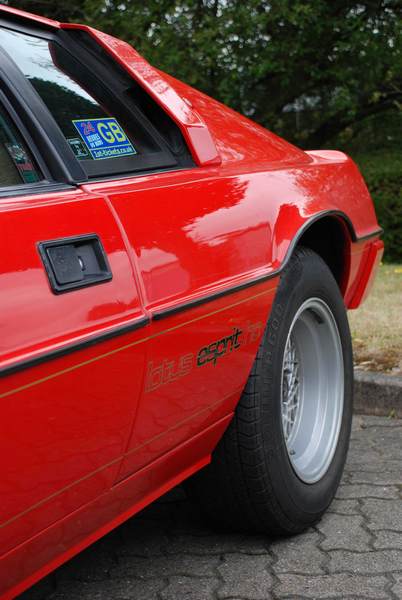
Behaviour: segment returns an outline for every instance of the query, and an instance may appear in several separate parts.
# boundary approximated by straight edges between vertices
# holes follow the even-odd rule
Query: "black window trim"
[[[138,164],[138,168],[123,170],[116,164],[116,170],[109,168],[107,172],[102,172],[102,164],[95,168],[87,168],[89,160],[85,167],[76,158],[55,119],[38,93],[9,55],[0,46],[0,78],[4,80],[0,84],[5,86],[5,92],[17,109],[23,115],[26,122],[32,122],[29,128],[41,156],[46,156],[48,169],[53,177],[53,184],[57,182],[71,185],[142,176],[163,171],[179,170],[192,168],[196,165],[189,165],[182,167],[168,148],[162,137],[154,126],[139,109],[135,110],[135,116],[143,121],[147,132],[163,151],[161,153],[147,154],[144,158],[144,165]],[[86,68],[87,59],[92,64],[97,61],[91,54],[72,39],[67,32],[58,29],[46,30],[38,26],[19,22],[0,16],[0,27],[57,43]],[[106,86],[110,94],[114,94],[111,84],[112,75],[106,75],[108,82]],[[161,162],[157,160],[157,154],[163,154],[165,160]],[[85,55],[85,64],[81,56],[82,50]],[[93,161],[101,164],[107,161]],[[99,78],[99,73],[95,73],[95,77]]]
[[[39,151],[31,135],[20,118],[18,114],[2,90],[0,88],[0,104],[17,131],[28,151],[34,160],[36,166],[39,173],[42,178],[36,182],[28,183],[22,182],[19,184],[0,186],[0,198],[7,197],[12,197],[22,195],[30,195],[40,193],[70,189],[75,187],[65,183],[53,181],[50,172]]]
[[[0,186],[0,199],[5,198],[23,196],[72,190],[76,189],[77,184],[72,184],[61,181],[55,181],[52,177],[48,167],[41,154],[31,134],[28,130],[15,109],[1,88],[0,89],[0,105],[4,110],[11,122],[17,130],[22,140],[35,162],[42,177],[40,181],[29,183],[23,183],[14,185]],[[142,172],[123,173],[118,176],[114,175],[107,175],[96,178],[91,178],[91,183],[101,183],[105,181],[126,180],[133,178],[137,178],[145,175],[171,172],[171,167],[161,167]],[[178,166],[176,170],[187,170],[192,167],[184,166]]]
[[[75,184],[77,180],[86,180],[87,178],[82,168],[79,164],[53,117],[29,81],[18,68],[6,52],[0,46],[0,89],[18,116],[20,124],[24,126],[25,131],[29,132],[34,145],[29,144],[29,148],[40,165],[45,164],[53,182]]]
[[[4,198],[12,198],[20,196],[24,196],[24,197],[37,194],[41,194],[64,191],[74,189],[76,189],[75,186],[59,182],[54,182],[46,180],[44,180],[31,184],[29,183],[23,183],[20,185],[13,185],[0,187],[0,200]]]

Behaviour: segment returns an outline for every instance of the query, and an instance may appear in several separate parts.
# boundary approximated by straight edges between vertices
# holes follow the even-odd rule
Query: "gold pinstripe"
[[[276,287],[271,287],[268,289],[247,297],[205,314],[186,321],[166,329],[140,339],[129,343],[67,368],[63,369],[52,374],[0,394],[0,399],[20,392],[65,374],[122,351],[181,328],[229,309],[275,291]],[[0,524],[0,529],[10,524],[71,488],[88,479],[119,462],[126,457],[138,451],[142,448],[159,439],[205,412],[212,409],[221,404],[234,395],[242,390],[238,390],[229,394],[208,406],[203,408],[173,425],[169,428],[131,449],[129,451],[60,489],[7,520]]]
[[[224,311],[238,305],[260,297],[274,291],[277,287],[272,287],[267,290],[230,304],[221,308],[166,329],[140,339],[134,341],[92,358],[61,370],[39,379],[33,381],[26,384],[0,394],[0,399],[4,398],[45,382],[105,358],[145,342],[193,323]]]
[[[159,439],[200,415],[214,408],[236,394],[241,392],[240,388],[239,390],[232,392],[215,402],[203,408],[189,416],[177,422],[169,428],[131,449],[122,455],[103,465],[91,472],[58,490],[45,498],[32,505],[23,511],[12,517],[6,521],[0,524],[0,529],[8,525],[66,491],[88,479],[100,472],[112,466],[128,456],[134,453],[153,442]]]

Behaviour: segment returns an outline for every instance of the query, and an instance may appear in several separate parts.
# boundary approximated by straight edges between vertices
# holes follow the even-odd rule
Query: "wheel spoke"
[[[285,438],[287,441],[291,434],[296,421],[299,404],[299,393],[300,389],[299,382],[299,362],[296,348],[291,336],[289,336],[286,346],[285,351],[282,384],[282,419]]]

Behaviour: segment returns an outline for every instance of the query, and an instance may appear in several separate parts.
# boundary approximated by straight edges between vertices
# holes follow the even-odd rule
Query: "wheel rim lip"
[[[318,297],[313,297],[304,301],[295,314],[287,336],[282,364],[281,381],[281,417],[282,431],[290,463],[295,473],[304,483],[313,484],[323,478],[330,466],[336,450],[341,426],[344,400],[344,373],[342,344],[336,320],[328,304]],[[290,341],[294,344],[298,353],[299,367],[299,391],[298,406],[291,431],[287,428],[288,422],[284,417],[286,394],[289,390],[284,384],[285,374],[286,352]]]

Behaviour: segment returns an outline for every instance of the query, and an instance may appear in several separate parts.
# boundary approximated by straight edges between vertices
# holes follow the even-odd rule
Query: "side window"
[[[35,163],[15,126],[0,105],[0,188],[24,184],[31,184],[39,181],[41,177]]]
[[[46,105],[60,128],[76,159],[80,161],[89,176],[117,173],[175,165],[176,161],[160,139],[150,134],[146,125],[138,114],[117,97],[88,69],[54,39],[36,36],[0,27],[0,43],[31,83]]]

